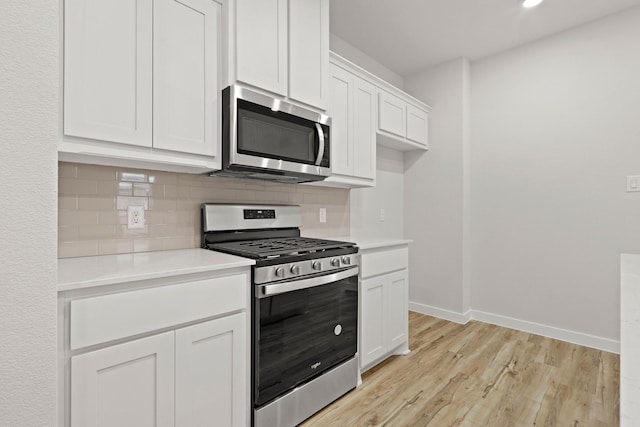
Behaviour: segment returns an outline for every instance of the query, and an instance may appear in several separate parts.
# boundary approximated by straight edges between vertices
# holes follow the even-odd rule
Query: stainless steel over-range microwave
[[[325,115],[234,84],[222,91],[222,170],[212,173],[216,175],[253,178],[296,183],[322,180],[331,175],[330,154],[331,147],[330,126],[331,119]]]

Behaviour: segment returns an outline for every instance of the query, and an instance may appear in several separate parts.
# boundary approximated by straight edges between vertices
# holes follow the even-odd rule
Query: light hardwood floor
[[[432,427],[463,426],[484,427],[529,426],[614,427],[619,425],[619,356],[614,354],[510,329],[473,321],[462,325],[410,312],[410,355],[394,356],[363,374],[363,384],[303,423],[303,427],[409,426],[413,427],[428,426]]]

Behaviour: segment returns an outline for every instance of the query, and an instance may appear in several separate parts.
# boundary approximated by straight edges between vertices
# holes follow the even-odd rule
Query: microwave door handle
[[[323,158],[325,149],[325,142],[324,133],[320,124],[315,122],[315,126],[318,134],[319,142],[319,148],[318,153],[315,164],[317,166],[319,166]]]

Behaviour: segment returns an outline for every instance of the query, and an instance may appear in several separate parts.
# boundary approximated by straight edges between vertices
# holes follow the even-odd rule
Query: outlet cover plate
[[[144,229],[145,225],[145,215],[144,206],[139,206],[131,205],[127,207],[127,229]]]

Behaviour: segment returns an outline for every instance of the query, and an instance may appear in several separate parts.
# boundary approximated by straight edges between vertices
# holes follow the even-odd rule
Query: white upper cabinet
[[[240,82],[255,86],[283,96],[287,95],[288,47],[287,0],[235,0],[236,12],[235,28],[236,42],[235,54],[236,66],[236,79]]]
[[[67,0],[65,4],[64,39],[64,133],[73,136],[145,146],[152,145],[152,0]]]
[[[378,142],[393,149],[404,151],[413,150],[428,150],[428,115],[431,108],[396,88],[387,84],[379,86],[378,111]]]
[[[326,109],[328,93],[329,33],[329,0],[230,0],[228,7],[228,20],[230,29],[228,51],[229,64],[227,84],[238,82],[252,86],[322,110]]]
[[[326,108],[328,92],[327,88],[329,60],[329,0],[289,0],[289,98],[323,109]]]
[[[330,66],[329,103],[328,113],[331,117],[331,160],[332,176],[314,185],[349,188],[373,186],[375,182],[376,150],[375,127],[376,96],[377,92],[376,87],[358,74],[358,67],[336,55],[332,55]]]
[[[428,142],[428,112],[420,109],[412,105],[408,104],[407,107],[407,125],[406,136],[408,140],[427,146]]]
[[[381,91],[379,95],[379,130],[387,132],[403,138],[406,136],[406,103],[399,98],[390,93],[383,91]]]
[[[199,173],[219,168],[219,121],[221,4],[214,0],[64,0],[64,96],[63,135],[58,147],[60,160],[120,166],[131,166],[173,171]]]
[[[212,156],[216,154],[216,133],[219,117],[217,106],[219,87],[218,59],[220,18],[221,12],[219,4],[209,0],[154,0],[154,128],[153,147],[182,152]]]

